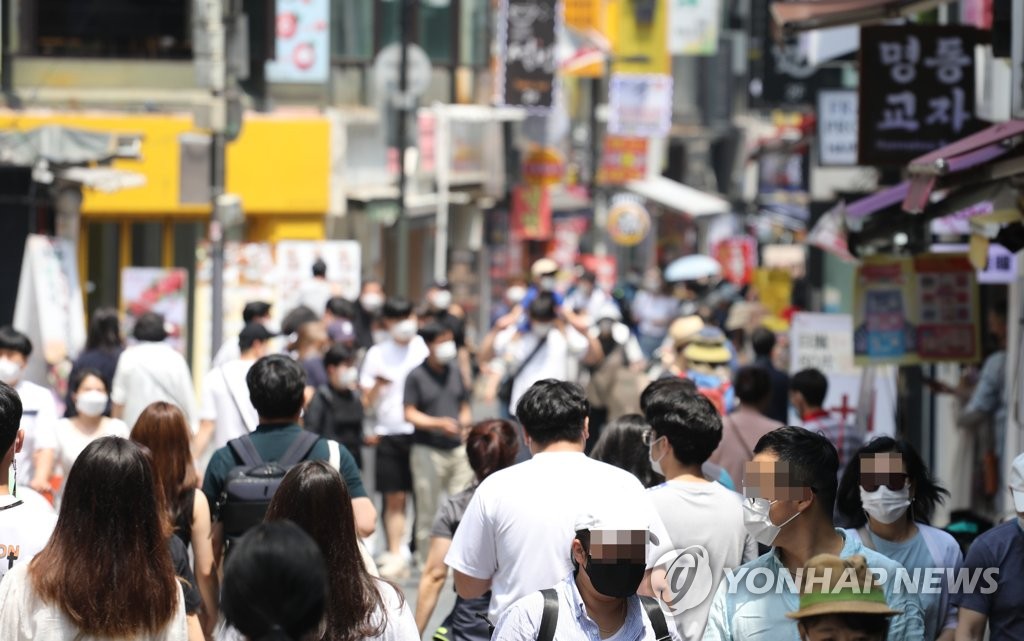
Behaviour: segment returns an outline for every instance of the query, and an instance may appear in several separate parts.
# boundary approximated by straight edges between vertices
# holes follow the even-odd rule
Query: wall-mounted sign
[[[265,71],[267,79],[271,83],[314,84],[327,82],[330,65],[329,31],[330,19],[330,0],[276,0],[276,20],[275,59],[266,62]]]
[[[857,164],[858,139],[857,135],[858,93],[853,90],[823,90],[818,93],[818,123],[819,157],[820,164],[826,166],[852,166]]]
[[[608,135],[604,140],[598,177],[598,184],[605,186],[618,186],[634,180],[642,180],[646,177],[647,167],[648,139],[644,138],[636,138]]]
[[[629,247],[638,245],[644,240],[650,231],[651,223],[651,218],[646,208],[637,200],[629,196],[620,196],[614,200],[608,214],[607,230],[612,241],[619,245]]]
[[[668,75],[654,74],[614,74],[610,80],[608,133],[621,136],[650,138],[667,136],[671,127],[672,113],[672,77]]]
[[[552,106],[555,86],[556,54],[556,35],[559,13],[557,0],[504,0],[499,21],[499,40],[502,44],[498,78],[498,97],[501,104],[545,110]]]
[[[560,182],[565,173],[565,164],[563,156],[558,150],[546,147],[537,149],[531,152],[525,157],[523,165],[523,179],[526,184],[536,186],[550,186]]]

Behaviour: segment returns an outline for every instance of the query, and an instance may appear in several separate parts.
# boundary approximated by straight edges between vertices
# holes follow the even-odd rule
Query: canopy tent
[[[649,200],[655,201],[665,207],[679,211],[695,218],[731,213],[732,207],[728,200],[717,195],[702,191],[662,176],[655,176],[643,180],[626,183],[626,188],[630,191]]]

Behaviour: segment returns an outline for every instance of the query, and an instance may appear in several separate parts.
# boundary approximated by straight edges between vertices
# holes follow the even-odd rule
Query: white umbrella
[[[668,282],[693,281],[720,275],[722,271],[721,265],[714,258],[704,255],[696,254],[680,258],[674,261],[665,269],[664,279]]]

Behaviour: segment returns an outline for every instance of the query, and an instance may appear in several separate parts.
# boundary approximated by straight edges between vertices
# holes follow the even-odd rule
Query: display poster
[[[361,285],[361,247],[357,241],[349,241],[332,240],[328,241],[281,241],[275,245],[275,265],[277,274],[276,283],[279,288],[279,299],[283,314],[298,306],[303,284],[311,280],[313,264],[320,258],[326,265],[326,280],[330,285],[331,293],[353,301],[358,297]]]
[[[643,180],[647,174],[648,139],[608,135],[604,139],[602,149],[600,165],[597,178],[598,184],[605,186],[620,186],[632,181]]]
[[[182,355],[186,355],[188,342],[187,335],[189,314],[188,287],[188,271],[183,268],[127,267],[121,270],[120,304],[124,319],[122,330],[126,336],[131,336],[137,319],[146,312],[153,312],[163,315],[168,336],[167,342]]]
[[[757,240],[748,234],[724,239],[714,244],[712,248],[711,254],[722,266],[722,277],[729,282],[742,286],[749,284],[752,280],[754,270],[757,266]]]
[[[499,94],[502,104],[542,110],[550,109],[554,101],[556,63],[556,36],[559,19],[559,5],[557,0],[503,0],[499,19],[499,40],[502,44],[499,68]]]
[[[673,85],[672,76],[659,74],[637,74],[617,73],[612,75],[609,87],[609,105],[608,132],[612,135],[647,138],[667,136],[670,130],[673,112]]]
[[[721,0],[669,0],[669,29],[668,38],[669,50],[673,55],[690,56],[713,56],[717,54],[721,12]]]
[[[329,41],[330,29],[330,0],[276,0],[275,47],[275,60],[267,60],[265,69],[267,80],[274,83],[319,84],[328,81],[331,54]]]
[[[533,186],[521,185],[513,188],[511,223],[512,236],[514,240],[549,240],[552,233],[552,214],[550,188],[543,186]]]

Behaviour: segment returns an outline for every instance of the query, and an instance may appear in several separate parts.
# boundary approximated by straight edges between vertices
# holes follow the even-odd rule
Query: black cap
[[[266,341],[275,336],[275,334],[269,330],[263,325],[259,323],[248,323],[239,334],[239,341],[240,347],[243,351],[252,345],[255,341]]]
[[[251,323],[256,318],[269,316],[271,307],[270,303],[263,301],[253,301],[246,303],[246,304],[243,310],[243,319],[246,324]]]

